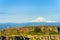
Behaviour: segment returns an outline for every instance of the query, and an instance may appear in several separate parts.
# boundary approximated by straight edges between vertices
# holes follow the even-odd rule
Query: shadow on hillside
[[[1,36],[0,39],[0,40],[29,40],[29,38],[21,36],[14,36],[10,38],[10,37]],[[12,38],[13,39],[11,39],[11,38]]]
[[[58,32],[60,32],[60,27],[56,28],[58,29]]]

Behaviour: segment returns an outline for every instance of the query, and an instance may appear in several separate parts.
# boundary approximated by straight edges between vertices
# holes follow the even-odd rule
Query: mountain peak
[[[46,20],[44,18],[40,17],[37,18],[33,21],[40,22],[44,22]]]
[[[48,23],[54,22],[58,22],[60,21],[52,20],[46,20],[46,19],[42,17],[39,17],[35,19],[30,22],[50,22]]]

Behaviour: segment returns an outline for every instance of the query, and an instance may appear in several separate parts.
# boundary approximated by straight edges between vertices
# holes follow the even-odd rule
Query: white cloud
[[[59,21],[52,20],[48,20],[42,17],[39,17],[29,22],[50,22],[48,23],[53,22],[57,22]]]
[[[51,20],[49,20],[47,21],[45,22],[57,22],[59,21]]]

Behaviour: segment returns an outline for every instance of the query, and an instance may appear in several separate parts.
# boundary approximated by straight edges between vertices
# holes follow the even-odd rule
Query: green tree
[[[35,27],[33,32],[36,33],[42,32],[40,28],[36,27],[36,29]]]

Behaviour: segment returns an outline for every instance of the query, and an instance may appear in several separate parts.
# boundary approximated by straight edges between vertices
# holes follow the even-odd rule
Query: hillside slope
[[[13,28],[9,28],[2,30],[0,30],[0,35],[7,35],[5,36],[14,35],[31,35],[29,34],[34,35],[39,35],[37,34],[41,35],[45,34],[43,35],[48,34],[46,35],[53,34],[59,34],[59,30],[58,27],[52,26],[27,26],[25,27],[21,27]]]

